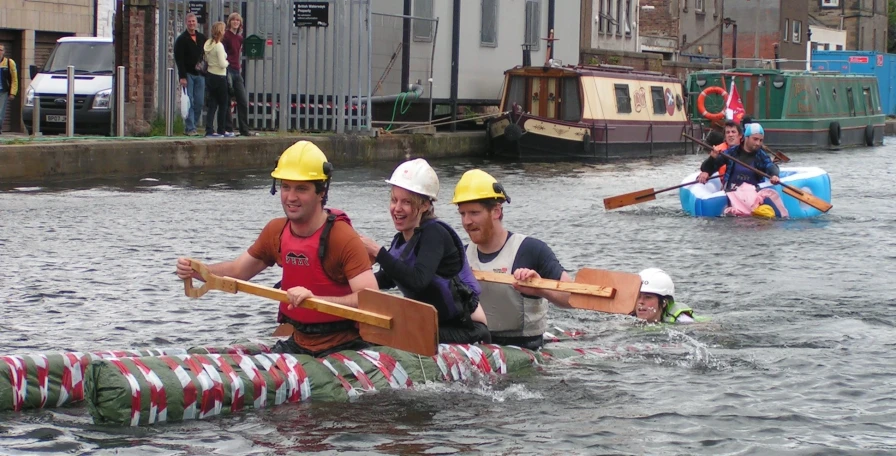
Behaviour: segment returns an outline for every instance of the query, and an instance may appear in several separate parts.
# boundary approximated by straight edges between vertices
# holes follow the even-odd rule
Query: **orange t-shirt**
[[[372,268],[366,249],[359,236],[348,223],[336,221],[329,234],[329,240],[323,266],[328,275],[337,282],[347,284],[349,280]],[[282,266],[281,259],[279,254],[280,236],[287,222],[286,217],[270,220],[248,251],[251,256],[260,260],[270,267],[276,264]],[[312,335],[294,332],[294,339],[297,344],[315,353],[359,338],[358,330],[352,330],[323,335]]]

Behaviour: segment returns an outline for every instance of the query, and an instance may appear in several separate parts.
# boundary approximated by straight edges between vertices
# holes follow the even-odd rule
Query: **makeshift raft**
[[[385,389],[403,389],[427,382],[444,382],[517,373],[534,368],[552,358],[566,358],[587,354],[617,356],[661,350],[665,346],[647,345],[584,349],[545,349],[535,352],[510,346],[442,344],[436,356],[424,357],[386,347],[377,347],[360,351],[343,351],[324,358],[314,358],[304,355],[272,354],[265,344],[253,343],[226,347],[106,352],[86,354],[73,353],[0,357],[0,410],[21,410],[62,406],[85,399],[95,424],[136,426],[205,418],[288,403],[307,401],[350,401],[364,393]]]

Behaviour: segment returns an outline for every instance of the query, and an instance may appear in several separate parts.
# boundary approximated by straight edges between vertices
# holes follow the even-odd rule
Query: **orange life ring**
[[[705,107],[705,100],[708,95],[714,93],[721,95],[725,101],[728,99],[728,93],[724,88],[717,86],[712,86],[703,90],[699,95],[697,101],[697,109],[701,114],[704,117],[709,120],[720,120],[724,119],[724,107],[720,112],[714,113],[708,112]]]

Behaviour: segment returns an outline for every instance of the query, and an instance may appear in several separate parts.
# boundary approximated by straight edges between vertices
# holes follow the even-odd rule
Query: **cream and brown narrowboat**
[[[505,72],[505,80],[501,102],[502,115],[489,121],[487,125],[490,152],[498,155],[530,159],[595,159],[640,158],[684,153],[692,150],[681,134],[691,130],[682,93],[682,83],[676,78],[656,72],[636,71],[629,67],[610,65],[581,65],[577,66],[516,67]]]

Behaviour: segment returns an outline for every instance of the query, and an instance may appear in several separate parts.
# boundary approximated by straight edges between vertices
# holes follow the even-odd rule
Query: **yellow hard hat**
[[[322,151],[312,142],[303,140],[297,142],[288,148],[281,154],[276,167],[271,176],[276,179],[295,181],[319,181],[328,179],[332,171],[332,166]]]
[[[752,215],[757,217],[768,218],[775,218],[776,216],[774,209],[770,206],[766,204],[762,204],[752,211]]]
[[[457,204],[473,201],[489,199],[498,199],[510,202],[510,198],[494,177],[479,169],[474,169],[464,173],[455,188],[452,203]]]

